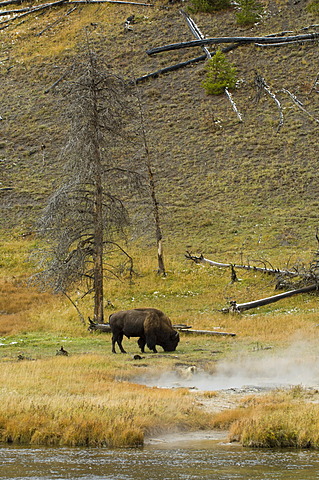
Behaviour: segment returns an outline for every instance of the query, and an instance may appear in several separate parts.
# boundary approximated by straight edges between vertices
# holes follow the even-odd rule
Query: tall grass
[[[1,392],[0,413],[0,441],[5,442],[46,445],[95,446],[135,446],[143,444],[144,436],[153,433],[189,429],[208,428],[210,424],[210,416],[199,410],[190,394],[183,391],[176,391],[145,387],[115,380],[116,369],[107,356],[87,355],[64,358],[56,357],[52,359],[3,364],[0,373]]]
[[[286,447],[319,449],[319,406],[317,402],[317,392],[313,392],[313,399],[305,398],[306,395],[296,394],[296,387],[287,392],[279,392],[257,399],[255,398],[252,405],[248,406],[241,419],[235,419],[230,428],[230,440],[239,440],[245,446],[264,448],[277,448]]]

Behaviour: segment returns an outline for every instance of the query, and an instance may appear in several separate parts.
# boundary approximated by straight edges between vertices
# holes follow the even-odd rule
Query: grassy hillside
[[[284,87],[297,96],[311,115],[318,116],[318,92],[308,94],[318,72],[318,47],[316,42],[275,48],[241,47],[227,55],[238,70],[239,86],[232,94],[245,121],[240,124],[225,96],[207,96],[201,86],[205,72],[203,62],[147,81],[140,85],[148,126],[148,134],[161,204],[165,238],[169,241],[208,251],[245,243],[251,250],[257,243],[267,247],[295,245],[301,248],[309,244],[317,224],[317,176],[318,124],[296,107],[287,95],[279,91]],[[16,21],[1,31],[1,109],[3,136],[0,153],[4,167],[1,181],[2,187],[13,187],[1,192],[4,208],[2,213],[5,224],[21,232],[29,231],[47,197],[58,183],[61,169],[60,151],[66,140],[66,123],[59,117],[67,101],[56,89],[43,93],[66,71],[83,45],[86,31],[95,50],[104,56],[111,70],[128,78],[145,74],[201,54],[199,48],[164,53],[150,57],[145,52],[147,48],[194,38],[179,12],[181,5],[158,2],[154,7],[138,7],[112,4],[80,5],[68,16],[69,5],[25,17],[19,25]],[[213,14],[192,15],[206,36],[263,35],[289,30],[297,34],[317,20],[307,12],[306,2],[268,1],[267,12],[260,24],[252,28],[238,27],[233,9]],[[256,104],[254,80],[255,70],[263,76],[272,91],[278,95],[284,110],[284,126],[276,133],[279,117],[275,102],[265,93]],[[137,16],[133,31],[124,33],[123,23],[127,16],[133,13]],[[36,35],[56,20],[60,21],[41,35]]]
[[[318,188],[317,183],[318,123],[298,108],[281,89],[286,88],[297,97],[311,116],[319,117],[318,89],[311,89],[318,72],[318,42],[309,42],[304,44],[270,47],[243,46],[228,53],[227,58],[237,67],[239,82],[232,95],[245,121],[240,123],[225,96],[207,96],[201,85],[205,72],[204,62],[140,83],[140,88],[148,132],[148,138],[160,204],[166,254],[171,285],[168,289],[172,302],[168,304],[163,281],[153,278],[154,265],[152,249],[154,245],[153,229],[142,208],[135,209],[132,226],[132,243],[128,248],[135,257],[137,273],[146,275],[147,281],[136,280],[130,287],[114,287],[109,282],[107,295],[116,308],[144,303],[150,300],[180,320],[189,321],[189,311],[203,312],[208,304],[217,310],[233,297],[239,302],[257,298],[273,291],[274,282],[268,278],[256,283],[250,274],[243,274],[248,283],[228,287],[228,272],[205,271],[196,281],[198,292],[186,304],[177,300],[177,293],[192,291],[197,270],[204,268],[191,265],[183,257],[184,251],[202,252],[218,261],[264,260],[281,267],[310,262],[316,245],[314,236],[317,225]],[[11,288],[19,295],[21,290],[14,283],[34,272],[28,261],[31,250],[39,247],[36,237],[24,236],[34,230],[34,224],[49,195],[59,183],[63,166],[60,152],[67,139],[68,124],[64,112],[68,101],[59,88],[51,88],[68,70],[85,47],[86,33],[92,48],[105,59],[110,70],[127,78],[136,77],[199,55],[201,48],[174,51],[151,56],[145,54],[148,48],[193,38],[180,12],[181,6],[187,10],[191,4],[157,2],[153,7],[109,4],[77,5],[74,10],[68,5],[48,9],[4,25],[8,27],[1,30],[1,82],[0,99],[3,135],[0,142],[1,174],[1,220],[3,227],[2,276],[15,306],[1,308],[6,313],[16,311],[18,302]],[[260,36],[285,31],[296,34],[315,30],[309,27],[318,20],[306,9],[308,2],[277,1],[264,3],[266,13],[259,24],[249,28],[238,27],[234,9],[208,14],[191,14],[206,36]],[[254,81],[256,71],[262,76],[283,105],[284,124],[278,133],[279,112],[273,99],[264,92],[257,103]],[[131,14],[136,15],[133,30],[125,33],[123,22]],[[163,296],[159,300],[150,295],[158,289]],[[136,245],[136,238],[144,254],[143,260]],[[137,289],[146,290],[138,298]]]

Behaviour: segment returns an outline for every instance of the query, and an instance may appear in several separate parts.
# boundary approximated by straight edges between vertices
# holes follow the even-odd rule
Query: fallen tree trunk
[[[290,97],[296,106],[300,109],[313,120],[317,123],[319,123],[319,119],[318,119],[315,117],[304,108],[302,103],[288,90],[283,88],[282,91],[290,96]],[[318,76],[317,77],[318,79]]]
[[[201,55],[203,56],[196,57],[192,59],[167,67],[165,67],[156,71],[142,76],[135,79],[136,80],[130,83],[139,83],[150,78],[156,78],[160,75],[166,73],[180,69],[197,62],[202,61],[206,59],[206,55]]]
[[[93,331],[99,331],[103,332],[110,333],[111,331],[110,325],[108,323],[104,324],[95,323],[94,321],[89,318],[89,325],[88,330],[92,332]]]
[[[43,4],[36,7],[30,7],[32,8],[24,13],[20,14],[19,14],[13,17],[0,22],[0,25],[14,21],[14,20],[19,19],[25,16],[41,10],[49,8],[60,5],[66,3],[68,3],[68,0],[58,0],[58,1],[51,3]],[[0,28],[0,30],[2,30],[8,27],[10,25],[6,25],[6,26]]]
[[[0,16],[10,15],[14,13],[18,13],[27,12],[31,11],[32,7],[27,7],[23,8],[9,10],[6,10],[0,11]]]
[[[199,39],[203,39],[205,38],[203,34],[192,18],[185,12],[182,9],[180,12],[184,17],[191,31],[195,37],[195,38]],[[240,121],[242,121],[242,117],[238,110],[236,105],[230,93],[226,87],[225,89],[225,93],[227,97],[231,104],[231,105],[239,120]],[[209,51],[207,47],[203,46],[202,47],[203,51],[204,51],[207,58],[207,59],[211,59],[212,55]],[[213,56],[215,53],[214,51]]]
[[[147,6],[152,7],[155,5],[153,4],[145,3],[133,2],[121,0],[71,0],[67,2],[69,3],[67,4],[91,4],[102,3],[121,4],[128,4],[132,5]]]
[[[0,2],[0,6],[5,6],[13,4],[19,4],[23,3],[23,0],[5,0],[7,1]]]
[[[200,39],[186,42],[181,42],[162,46],[153,48],[146,51],[146,53],[150,55],[160,53],[166,51],[203,46],[212,44],[231,43],[238,43],[242,45],[247,44],[257,43],[261,44],[266,43],[270,44],[274,43],[283,44],[288,43],[294,41],[300,41],[309,40],[316,41],[319,37],[319,33],[315,33],[285,37],[217,37],[204,39]]]
[[[203,263],[222,268],[228,268],[232,267],[236,269],[244,269],[263,273],[272,274],[280,274],[286,276],[294,277],[303,275],[295,271],[277,269],[264,267],[260,267],[242,264],[222,263],[213,261],[206,258],[202,255],[198,257],[199,256],[193,256],[188,251],[185,255],[186,258],[195,262],[196,263]]]
[[[186,325],[182,325],[178,324],[180,325],[172,325],[174,326],[172,327],[181,332],[191,334],[205,335],[226,336],[234,336],[237,334],[223,332],[203,330],[193,330],[192,327]],[[111,329],[109,324],[100,324],[96,323],[89,318],[89,326],[88,330],[91,331],[98,331],[106,333],[111,333]]]
[[[298,294],[305,293],[318,290],[319,287],[317,283],[306,287],[288,291],[280,294],[258,300],[240,304],[237,304],[236,301],[231,301],[230,306],[222,309],[222,313],[239,313],[249,309],[256,308],[276,302],[282,299],[290,297]]]
[[[170,72],[180,69],[197,62],[206,60],[207,56],[206,54],[205,54],[198,57],[167,67],[165,67],[154,72],[147,74],[144,75],[135,79],[134,81],[130,82],[132,84],[139,83],[150,78],[157,78],[159,75]],[[239,44],[234,44],[222,49],[222,53],[226,53],[239,47],[241,45]],[[211,55],[215,55],[214,51]]]
[[[180,327],[179,331],[188,334],[202,335],[219,336],[236,336],[236,334],[234,333],[221,332],[215,331],[201,330],[197,330],[181,328]],[[173,327],[175,327],[174,324]]]
[[[191,31],[195,37],[195,38],[199,39],[203,39],[205,38],[201,31],[200,31],[198,27],[191,17],[183,10],[180,11],[181,15],[182,14],[186,21]],[[203,51],[204,51],[206,56],[209,60],[212,56],[207,47],[203,46],[202,47]]]

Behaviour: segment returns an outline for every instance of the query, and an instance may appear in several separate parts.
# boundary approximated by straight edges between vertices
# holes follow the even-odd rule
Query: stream
[[[0,478],[14,480],[37,480],[72,479],[101,480],[203,480],[207,479],[222,480],[292,480],[310,480],[319,479],[319,453],[314,451],[296,450],[283,450],[249,449],[225,443],[219,439],[194,439],[187,438],[146,444],[142,449],[97,449],[25,447],[0,446]]]

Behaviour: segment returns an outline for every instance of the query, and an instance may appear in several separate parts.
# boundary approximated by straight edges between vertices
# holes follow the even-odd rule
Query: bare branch
[[[315,117],[304,108],[302,102],[297,99],[297,97],[288,90],[283,88],[282,91],[287,94],[288,94],[291,99],[293,100],[294,104],[308,116],[317,123],[319,124],[319,119],[318,119]]]
[[[225,89],[225,93],[227,97],[231,104],[231,105],[239,120],[241,122],[243,121],[241,113],[238,110],[236,104],[233,99],[232,96],[227,87]]]
[[[186,252],[185,257],[186,259],[191,260],[198,264],[198,263],[209,264],[209,265],[221,268],[227,268],[232,267],[236,269],[242,269],[259,272],[263,273],[276,275],[279,274],[286,276],[295,277],[300,275],[295,271],[272,268],[262,267],[240,264],[222,263],[210,260],[204,257],[203,255],[197,256],[192,255],[190,252]]]
[[[280,117],[279,123],[277,129],[277,133],[278,133],[284,122],[283,110],[279,101],[275,94],[272,93],[264,78],[256,72],[255,73],[255,83],[257,90],[257,96],[256,94],[257,101],[259,100],[261,93],[262,90],[265,90],[268,95],[274,100],[278,108]]]

